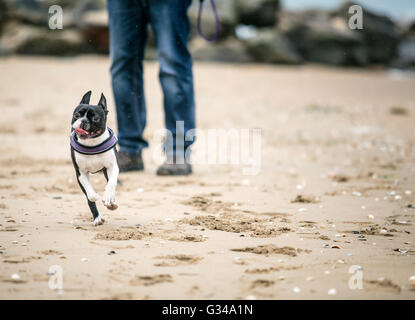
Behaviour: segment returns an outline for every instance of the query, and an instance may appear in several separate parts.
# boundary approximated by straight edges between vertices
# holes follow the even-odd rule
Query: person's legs
[[[184,135],[190,130],[195,128],[195,109],[192,64],[192,58],[187,47],[190,29],[190,25],[187,15],[187,10],[192,0],[152,0],[148,1],[149,9],[149,18],[154,33],[158,51],[158,56],[160,64],[159,76],[164,96],[165,126],[173,135],[173,146],[165,145],[166,157],[171,160],[173,155],[176,159],[182,158],[187,149],[194,141],[184,141]],[[183,121],[183,129],[176,130],[176,122]]]
[[[143,139],[143,133],[146,123],[146,110],[143,86],[143,67],[142,63],[147,36],[147,17],[143,8],[140,0],[108,0],[107,5],[109,14],[110,48],[112,85],[115,101],[117,114],[118,136],[121,153],[133,156],[140,154],[142,149],[149,144]]]

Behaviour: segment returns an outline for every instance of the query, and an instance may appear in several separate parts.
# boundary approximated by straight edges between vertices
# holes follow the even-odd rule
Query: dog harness
[[[76,135],[75,131],[73,131],[70,138],[70,142],[71,148],[78,152],[82,154],[90,155],[94,155],[103,153],[115,147],[117,143],[118,140],[112,129],[111,130],[108,126],[108,130],[110,134],[110,137],[100,144],[96,146],[86,146],[79,143]]]

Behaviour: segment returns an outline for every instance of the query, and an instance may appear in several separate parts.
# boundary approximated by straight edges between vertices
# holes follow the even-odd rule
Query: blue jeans
[[[164,97],[165,126],[171,133],[173,138],[172,142],[173,146],[165,150],[167,155],[172,152],[176,155],[182,154],[192,144],[193,140],[176,145],[176,140],[180,141],[188,131],[195,128],[195,109],[192,66],[192,58],[187,47],[190,29],[187,12],[192,0],[107,0],[107,6],[109,14],[110,46],[112,86],[115,100],[117,114],[118,136],[120,149],[130,155],[140,154],[142,149],[148,146],[148,142],[142,137],[146,124],[146,107],[143,83],[143,59],[147,36],[147,27],[151,25],[155,38],[160,66],[159,77]],[[183,130],[176,131],[176,121],[183,121]]]

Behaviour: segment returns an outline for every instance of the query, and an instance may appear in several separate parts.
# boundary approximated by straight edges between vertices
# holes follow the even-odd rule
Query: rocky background
[[[387,17],[379,15],[364,9],[364,30],[349,30],[348,25],[348,9],[353,3],[347,2],[335,11],[310,11],[294,12],[282,10],[279,0],[216,0],[221,23],[221,32],[219,40],[214,43],[205,42],[197,33],[197,13],[199,1],[194,0],[189,15],[192,26],[190,47],[196,60],[215,61],[238,63],[256,62],[290,64],[298,64],[310,62],[339,66],[380,66],[400,68],[415,68],[415,22],[404,25],[397,24]],[[21,54],[67,56],[81,54],[108,54],[108,26],[105,0],[0,0],[0,55]],[[49,30],[48,25],[49,15],[48,7],[55,4],[62,6],[64,15],[63,30]],[[203,29],[206,35],[212,35],[216,29],[209,1],[205,1],[203,20]],[[150,33],[146,55],[146,59],[156,59],[156,50]]]

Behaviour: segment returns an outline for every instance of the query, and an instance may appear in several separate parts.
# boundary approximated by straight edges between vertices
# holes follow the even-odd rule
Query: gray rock
[[[235,0],[235,7],[237,16],[238,24],[251,25],[258,27],[271,27],[276,25],[277,19],[277,13],[280,7],[280,0]]]
[[[78,27],[82,35],[85,42],[88,43],[88,47],[91,52],[105,54],[109,54],[109,38],[108,17],[107,13],[105,9],[90,11],[84,13],[80,23],[78,23]]]
[[[415,22],[412,23],[408,25],[404,31],[401,38],[400,42],[398,46],[397,54],[397,58],[394,60],[393,65],[394,67],[403,68],[415,68]]]
[[[409,38],[405,39],[399,44],[398,51],[398,57],[395,63],[396,66],[402,68],[415,67],[415,37],[413,38]]]
[[[70,28],[82,21],[83,15],[88,11],[92,10],[105,9],[105,0],[41,0],[43,1],[35,0],[0,0],[0,9],[3,2],[3,4],[7,13],[7,20],[10,20],[29,25],[48,27],[48,22],[51,15],[49,12],[49,6],[56,5],[62,6],[64,18],[64,28]],[[0,10],[0,17],[2,11]]]
[[[388,17],[376,14],[363,7],[363,30],[352,30],[353,33],[360,35],[364,42],[367,51],[367,55],[369,63],[376,63],[387,64],[393,60],[396,56],[399,39],[397,28],[393,21]],[[347,22],[351,14],[348,13],[349,7],[355,4],[352,2],[347,2],[332,14]]]
[[[239,41],[233,38],[229,38],[219,42],[213,44],[207,42],[200,38],[196,38],[190,42],[190,50],[195,60],[204,61],[215,61],[233,63],[241,63],[252,62],[253,60],[246,47]]]
[[[271,63],[294,64],[298,64],[302,62],[302,59],[290,41],[274,28],[260,29],[255,29],[251,30],[252,33],[249,37],[249,32],[245,32],[246,36],[241,35],[240,26],[237,33],[254,59],[259,62]]]
[[[293,43],[300,54],[308,61],[340,66],[343,65],[367,65],[367,54],[362,37],[348,28],[346,21],[337,17],[332,17],[329,12],[312,10],[300,12],[280,12],[278,29]]]
[[[31,25],[42,26],[47,26],[49,17],[48,8],[42,3],[38,1],[34,0],[3,0],[7,11],[7,19],[12,20]]]
[[[0,0],[0,35],[2,34],[2,30],[7,20],[7,18],[6,5],[4,0]]]
[[[5,25],[4,33],[0,41],[0,52],[3,54],[10,54],[14,53],[21,54],[59,55],[61,56],[77,54],[81,52],[85,52],[85,43],[80,33],[74,30],[52,30],[42,27],[29,26],[13,22]]]

